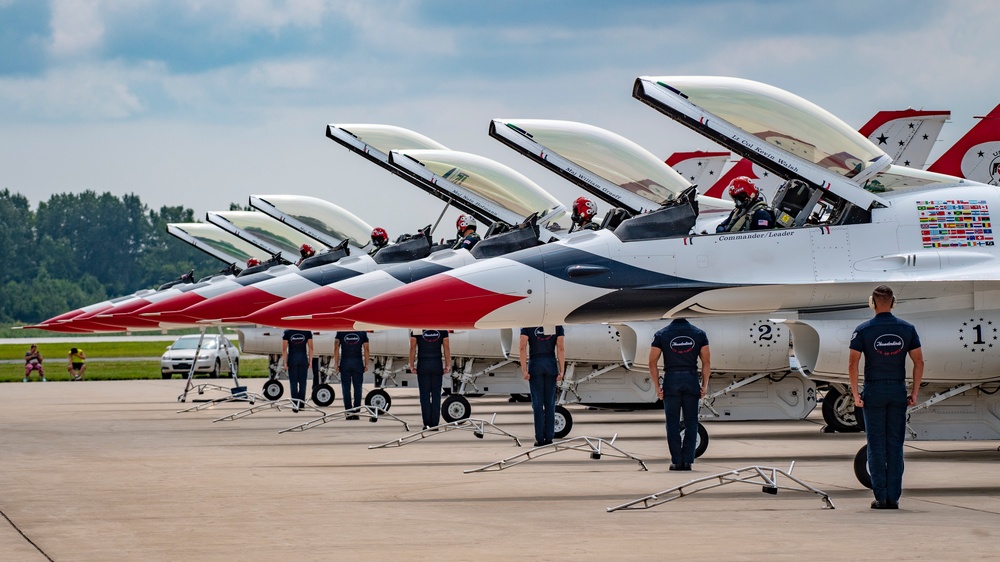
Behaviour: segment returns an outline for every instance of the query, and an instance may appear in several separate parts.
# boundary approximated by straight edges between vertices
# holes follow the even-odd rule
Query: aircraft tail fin
[[[981,120],[929,167],[928,171],[955,176],[993,185],[1000,185],[1000,104],[986,116],[976,117]]]
[[[705,186],[711,186],[719,177],[730,156],[729,151],[711,152],[698,150],[690,152],[676,152],[666,159],[665,163],[694,185]]]
[[[865,136],[893,158],[894,163],[913,168],[923,169],[926,165],[929,154],[940,133],[944,123],[950,116],[950,111],[917,110],[909,108],[904,110],[879,111],[871,120],[859,129],[860,133]]]

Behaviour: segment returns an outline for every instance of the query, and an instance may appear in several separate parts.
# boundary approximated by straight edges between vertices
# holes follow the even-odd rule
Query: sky
[[[614,0],[483,0],[0,0],[0,188],[23,194],[35,205],[55,193],[92,191],[139,195],[150,208],[182,204],[198,214],[246,203],[249,194],[308,194],[342,205],[372,225],[385,227],[392,236],[435,222],[444,204],[324,137],[327,123],[386,123],[415,130],[451,148],[490,157],[528,176],[567,205],[583,192],[486,135],[492,118],[538,118],[582,121],[623,135],[665,159],[671,152],[719,148],[630,97],[632,84],[641,75],[726,75],[766,82],[811,100],[857,128],[879,109],[952,110],[930,162],[1000,102],[1000,73],[995,54],[1000,5],[994,0]]]

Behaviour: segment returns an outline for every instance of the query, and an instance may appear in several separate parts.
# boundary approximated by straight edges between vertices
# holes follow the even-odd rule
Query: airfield
[[[487,560],[514,559],[553,560],[640,559],[747,560],[994,559],[1000,532],[1000,456],[996,442],[908,442],[900,511],[871,511],[871,493],[856,481],[851,462],[864,441],[863,434],[822,434],[819,411],[800,421],[709,423],[710,446],[691,472],[669,472],[662,411],[609,412],[572,406],[575,425],[569,437],[617,438],[613,445],[645,461],[647,472],[635,461],[566,450],[497,472],[462,473],[531,449],[531,405],[494,397],[472,398],[472,417],[490,419],[523,441],[519,449],[509,437],[451,430],[402,447],[367,448],[408,435],[398,421],[334,421],[304,432],[277,433],[316,417],[313,413],[269,410],[236,421],[212,421],[250,406],[245,403],[224,404],[200,411],[177,413],[197,403],[177,403],[182,381],[144,381],[4,384],[0,437],[0,559],[5,561],[64,560]],[[607,512],[608,508],[706,476],[755,464],[787,469],[794,460],[793,476],[829,494],[836,508],[830,511],[815,494],[783,490],[765,495],[757,485],[735,484],[704,491],[646,510]],[[393,390],[391,412],[419,430],[420,416],[415,390]],[[251,380],[250,391],[258,391],[263,381]]]

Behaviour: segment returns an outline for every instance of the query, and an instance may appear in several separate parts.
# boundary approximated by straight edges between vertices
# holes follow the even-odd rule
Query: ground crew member
[[[578,197],[574,202],[572,206],[572,213],[571,217],[573,224],[573,230],[599,230],[600,226],[592,220],[597,215],[597,208],[595,203],[591,200],[585,197]]]
[[[890,312],[896,302],[892,289],[885,285],[880,285],[873,291],[868,305],[875,310],[876,317],[856,327],[850,343],[849,376],[855,406],[863,408],[867,445],[868,465],[875,499],[871,504],[871,509],[897,509],[901,491],[903,468],[903,449],[907,405],[915,405],[924,367],[920,340],[914,326],[896,317]],[[906,390],[906,358],[908,354],[913,363],[913,388],[908,396]],[[865,360],[863,394],[859,394],[859,362],[863,353]]]
[[[315,255],[315,251],[313,247],[307,243],[303,243],[300,248],[300,258],[295,265],[297,266],[301,265],[303,261]]]
[[[334,349],[334,363],[337,367],[340,375],[344,407],[348,411],[357,411],[362,404],[362,389],[364,373],[369,361],[369,341],[366,331],[338,331],[335,336]],[[349,414],[345,419],[352,420],[359,419],[357,414]]]
[[[389,238],[386,230],[380,227],[377,227],[372,230],[371,236],[372,248],[369,252],[369,256],[373,256],[380,250],[388,244]]]
[[[420,403],[424,429],[436,428],[440,422],[440,415],[443,375],[450,372],[451,356],[447,330],[438,330],[431,329],[411,333],[409,355],[409,364],[410,372],[415,372],[417,376]]]
[[[298,412],[305,402],[307,373],[313,359],[313,347],[312,332],[308,330],[290,330],[284,330],[282,338],[282,353],[284,366],[288,374],[290,389],[290,395],[293,405],[293,412]]]
[[[79,381],[83,380],[86,367],[85,362],[86,360],[86,356],[83,350],[73,347],[68,354],[68,372],[70,373],[72,381]]]
[[[671,460],[669,470],[689,471],[694,461],[698,431],[699,399],[707,393],[710,374],[710,353],[707,333],[680,317],[655,334],[651,345],[648,362],[651,378],[656,384],[657,395],[663,401],[666,418],[666,431]],[[664,373],[661,384],[659,375],[658,361],[663,355]],[[701,380],[699,385],[697,362],[701,359]],[[683,440],[681,436],[681,414],[683,414]]]
[[[748,176],[740,176],[733,179],[728,186],[728,191],[735,207],[728,217],[717,228],[716,232],[737,232],[741,231],[771,229],[774,225],[774,216],[768,205],[766,200],[759,192]]]
[[[477,226],[476,219],[471,215],[464,214],[459,216],[456,224],[458,233],[457,240],[453,249],[462,249],[471,250],[481,239],[480,235],[476,232]]]
[[[520,334],[519,357],[524,379],[528,380],[534,419],[535,447],[551,444],[554,438],[556,386],[563,378],[565,359],[563,326],[558,325],[552,333],[546,333],[543,327],[522,328]]]

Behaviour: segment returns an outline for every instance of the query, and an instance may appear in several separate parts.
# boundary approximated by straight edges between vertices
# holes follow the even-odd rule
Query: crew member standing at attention
[[[553,443],[555,428],[556,385],[563,379],[565,358],[563,325],[555,326],[554,333],[546,333],[543,327],[522,328],[520,332],[519,357],[524,379],[528,381],[533,412],[535,439],[534,446],[544,446]]]
[[[456,224],[458,233],[458,239],[453,249],[462,249],[471,250],[481,239],[480,235],[476,232],[477,226],[476,219],[470,215],[463,214],[459,216]]]
[[[573,230],[599,230],[601,226],[596,223],[593,220],[597,213],[597,208],[595,203],[591,200],[585,197],[579,197],[573,202],[571,219],[573,223]]]
[[[305,404],[307,372],[313,358],[313,347],[312,332],[308,330],[290,330],[284,330],[283,337],[282,351],[284,367],[288,373],[290,389],[290,395],[293,405],[293,412],[297,412]]]
[[[380,227],[376,227],[372,231],[371,235],[372,249],[368,252],[373,258],[376,253],[388,244],[389,238],[386,230]]]
[[[648,359],[649,370],[652,380],[656,382],[657,395],[663,402],[665,411],[667,440],[671,459],[669,470],[690,470],[695,458],[698,429],[699,399],[707,393],[710,374],[710,353],[707,333],[681,318],[673,321],[654,335]],[[658,363],[662,354],[664,369],[662,384],[659,376]],[[701,359],[701,379],[699,385],[698,366]],[[684,434],[682,440],[681,433],[682,413]]]
[[[439,425],[443,376],[450,371],[451,356],[447,330],[435,330],[431,329],[418,332],[411,332],[409,355],[409,370],[417,374],[420,403],[424,429],[434,428]]]
[[[740,176],[733,179],[728,186],[728,191],[735,207],[728,217],[717,228],[716,232],[737,232],[742,231],[770,229],[774,227],[774,217],[765,198],[761,195],[748,176]]]
[[[338,331],[335,336],[334,349],[334,362],[339,371],[341,382],[344,406],[345,410],[349,411],[360,408],[362,399],[362,389],[364,373],[369,361],[369,341],[366,331]],[[352,420],[359,419],[357,414],[349,414],[345,419]]]
[[[895,303],[893,291],[887,285],[880,285],[872,293],[868,303],[876,314],[874,318],[858,326],[852,335],[848,370],[855,406],[863,408],[867,446],[868,465],[875,499],[871,504],[871,509],[897,509],[901,492],[903,467],[903,449],[907,406],[915,405],[924,367],[920,340],[914,326],[894,316],[891,311]],[[906,355],[913,361],[913,389],[908,395],[906,389]],[[859,363],[862,353],[865,360],[863,393],[859,395]]]
[[[71,376],[71,381],[79,381],[83,380],[86,367],[85,363],[86,359],[86,356],[83,350],[73,347],[68,354],[68,370]]]

